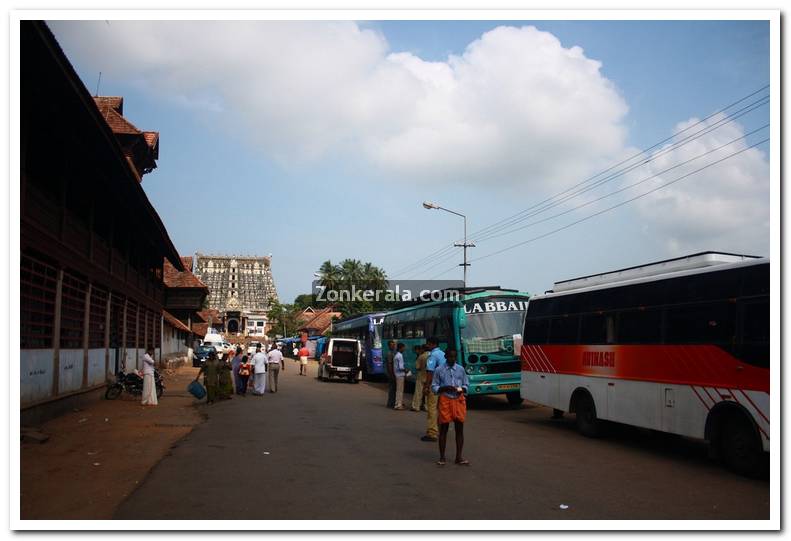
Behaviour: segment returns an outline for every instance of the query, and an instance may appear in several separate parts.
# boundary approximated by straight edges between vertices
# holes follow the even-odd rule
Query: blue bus
[[[377,312],[363,315],[333,323],[332,332],[332,337],[359,339],[362,345],[362,375],[363,379],[385,374],[384,366],[382,358],[382,347],[381,328],[385,312]]]

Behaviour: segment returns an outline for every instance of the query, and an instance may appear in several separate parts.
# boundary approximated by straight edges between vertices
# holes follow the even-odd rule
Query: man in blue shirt
[[[438,339],[435,337],[429,337],[426,341],[426,348],[430,353],[427,361],[426,372],[426,379],[423,387],[423,391],[426,398],[427,424],[426,433],[421,438],[422,441],[437,441],[438,437],[437,408],[438,398],[431,390],[433,374],[437,367],[445,364],[445,355],[438,346]]]
[[[463,429],[466,416],[466,401],[464,395],[468,389],[469,381],[465,370],[460,366],[456,364],[457,353],[455,349],[449,348],[445,351],[446,359],[446,364],[438,366],[434,372],[432,384],[432,390],[435,395],[439,395],[438,410],[439,436],[439,444],[440,458],[437,464],[443,467],[446,463],[445,454],[446,442],[450,421],[454,423],[456,446],[456,454],[455,463],[459,465],[469,465],[469,461],[463,458],[462,452],[464,440]]]
[[[404,410],[406,409],[403,404],[404,383],[406,374],[403,355],[405,344],[399,342],[397,345],[397,351],[394,356],[393,367],[394,376],[396,381],[395,410]]]

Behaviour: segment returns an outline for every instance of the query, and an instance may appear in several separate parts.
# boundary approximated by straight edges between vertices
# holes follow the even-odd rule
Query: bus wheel
[[[523,401],[521,397],[520,392],[514,392],[510,393],[506,393],[506,397],[508,404],[514,408],[518,408],[522,405]]]
[[[762,463],[761,459],[763,453],[760,437],[744,415],[731,415],[722,430],[720,441],[720,455],[728,468],[740,474],[754,477],[759,475]]]
[[[601,421],[597,418],[595,404],[591,396],[586,392],[580,392],[577,396],[574,407],[576,415],[576,423],[578,431],[585,436],[593,438],[601,436]]]

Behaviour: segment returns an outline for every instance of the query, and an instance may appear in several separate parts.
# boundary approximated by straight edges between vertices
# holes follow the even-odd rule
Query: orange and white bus
[[[606,420],[709,441],[713,456],[721,458],[730,467],[743,473],[757,473],[769,448],[769,326],[769,259],[722,253],[708,252],[685,257],[556,283],[552,291],[530,298],[523,335],[521,398],[562,411],[575,413],[578,430],[586,436],[598,436]]]

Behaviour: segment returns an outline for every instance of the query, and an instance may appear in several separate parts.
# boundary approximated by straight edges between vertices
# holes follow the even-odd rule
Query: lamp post
[[[434,209],[439,210],[443,210],[463,218],[464,222],[464,242],[462,243],[454,242],[454,247],[463,247],[463,263],[459,265],[463,267],[464,270],[463,275],[463,281],[464,287],[466,290],[467,274],[467,269],[470,265],[467,261],[467,248],[471,247],[475,247],[475,243],[467,243],[467,237],[466,216],[458,212],[445,208],[433,203],[425,201],[422,204],[424,208],[429,210]]]

